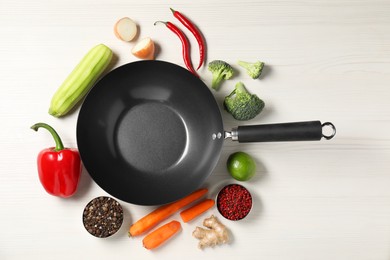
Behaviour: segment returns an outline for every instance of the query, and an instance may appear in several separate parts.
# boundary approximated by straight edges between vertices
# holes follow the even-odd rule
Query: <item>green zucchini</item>
[[[49,110],[49,114],[56,117],[60,117],[66,115],[88,92],[107,67],[112,59],[113,54],[110,48],[109,48],[103,44],[99,44],[90,50],[79,63],[70,74],[58,89],[52,98]]]

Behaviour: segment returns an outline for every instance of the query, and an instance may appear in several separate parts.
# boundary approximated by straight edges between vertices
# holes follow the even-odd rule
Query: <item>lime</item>
[[[253,158],[248,154],[244,152],[235,152],[228,157],[227,163],[227,167],[228,171],[233,178],[240,181],[246,181],[250,179],[255,175],[256,169],[256,164]]]

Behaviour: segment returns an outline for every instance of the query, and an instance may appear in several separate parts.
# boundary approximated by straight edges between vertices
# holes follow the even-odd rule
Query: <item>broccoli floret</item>
[[[220,60],[214,60],[208,64],[208,70],[211,71],[213,76],[212,81],[212,88],[216,90],[218,90],[222,81],[222,80],[226,80],[231,78],[232,77],[234,73],[233,68],[229,64],[224,61]]]
[[[264,101],[260,99],[257,95],[249,93],[242,82],[238,82],[235,86],[235,88],[229,95],[225,97],[224,102],[224,107],[235,119],[240,120],[248,120],[253,118],[257,116],[263,109],[265,105]]]
[[[256,79],[261,75],[264,65],[264,63],[260,61],[254,62],[254,63],[242,61],[238,61],[238,65],[239,65],[244,68],[245,68],[247,73],[251,78]]]

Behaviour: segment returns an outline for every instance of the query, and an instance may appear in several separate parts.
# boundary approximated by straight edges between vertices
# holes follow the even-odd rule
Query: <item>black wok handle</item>
[[[266,142],[289,141],[314,141],[319,140],[323,137],[328,140],[334,137],[336,130],[333,124],[329,122],[323,124],[319,121],[307,121],[303,122],[284,123],[276,124],[255,125],[247,126],[239,126],[237,129],[232,131],[231,135],[236,135],[236,139],[232,136],[232,138],[240,142]],[[325,135],[323,132],[323,128],[327,126],[331,127],[333,132],[329,135]],[[237,131],[234,134],[233,131]]]

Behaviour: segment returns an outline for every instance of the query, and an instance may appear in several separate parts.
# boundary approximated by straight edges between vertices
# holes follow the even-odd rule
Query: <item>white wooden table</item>
[[[0,116],[1,120],[0,149],[0,259],[245,259],[390,260],[390,3],[386,0],[244,1],[146,1],[116,0],[54,1],[0,0]],[[40,150],[53,144],[52,137],[43,131],[35,132],[28,127],[39,121],[47,122],[57,129],[67,146],[76,147],[77,110],[68,117],[57,119],[47,114],[50,100],[54,92],[85,53],[94,45],[104,42],[117,56],[115,67],[137,60],[129,53],[134,43],[124,43],[115,38],[112,28],[117,19],[128,15],[140,25],[140,38],[151,36],[159,46],[157,58],[183,66],[179,40],[166,28],[152,25],[157,20],[171,20],[182,28],[172,15],[168,7],[176,8],[192,19],[203,32],[207,42],[207,61],[222,59],[235,66],[238,59],[264,61],[267,65],[261,80],[250,80],[243,71],[214,94],[219,103],[239,79],[266,102],[266,109],[260,116],[244,124],[255,124],[312,120],[331,121],[337,126],[337,136],[331,141],[290,143],[240,144],[226,140],[219,163],[205,184],[212,198],[223,183],[233,182],[224,167],[229,153],[240,150],[252,154],[258,165],[258,175],[244,185],[254,194],[255,206],[247,220],[235,223],[221,219],[231,231],[233,238],[229,245],[201,251],[191,233],[203,218],[184,225],[182,231],[165,245],[153,252],[144,249],[140,238],[127,238],[129,225],[154,208],[123,203],[125,218],[121,231],[109,239],[97,239],[88,234],[82,225],[81,216],[84,206],[94,197],[107,194],[94,183],[87,172],[83,172],[78,193],[70,199],[61,199],[46,194],[38,180],[35,158]],[[229,129],[240,124],[223,111],[224,126]],[[212,75],[203,67],[198,73],[209,84]],[[195,39],[189,36],[192,46],[192,56],[195,62],[198,57]],[[215,208],[206,214],[218,214]],[[170,219],[180,219],[177,214]]]

